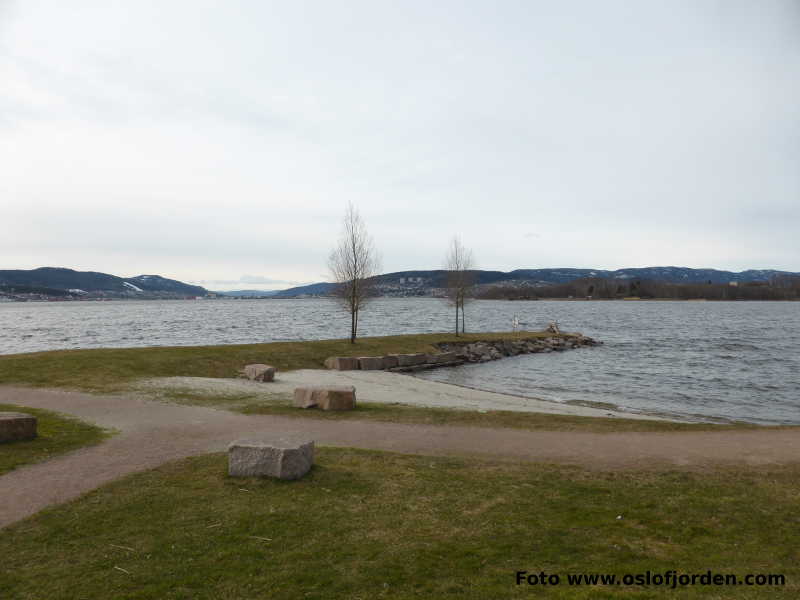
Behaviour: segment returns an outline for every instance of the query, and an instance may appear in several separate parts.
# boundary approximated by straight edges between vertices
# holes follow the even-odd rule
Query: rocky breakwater
[[[436,348],[444,353],[454,354],[459,361],[472,363],[485,362],[511,356],[523,354],[557,352],[584,347],[596,346],[602,344],[592,338],[578,334],[562,334],[557,336],[547,337],[536,337],[511,340],[498,340],[471,342],[448,342],[435,344]]]
[[[457,366],[466,363],[479,363],[522,354],[554,352],[602,344],[589,337],[578,334],[558,334],[545,337],[540,336],[527,338],[495,340],[486,340],[470,342],[453,341],[435,344],[437,353],[395,354],[378,357],[330,357],[325,362],[326,368],[337,370],[385,370],[395,372],[411,372],[448,366]]]

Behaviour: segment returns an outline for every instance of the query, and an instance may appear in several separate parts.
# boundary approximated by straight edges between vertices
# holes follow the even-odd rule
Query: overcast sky
[[[449,238],[458,233],[483,268],[683,266],[730,269],[773,268],[800,271],[800,4],[797,0],[519,1],[220,1],[0,0],[0,268],[68,267],[131,276],[146,272],[204,284],[209,289],[277,288],[326,278],[326,262],[348,200],[357,205],[383,256],[384,271],[440,268]]]

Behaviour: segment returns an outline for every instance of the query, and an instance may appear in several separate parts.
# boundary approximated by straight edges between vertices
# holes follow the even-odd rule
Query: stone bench
[[[252,364],[244,366],[244,376],[251,380],[262,382],[270,382],[274,380],[275,368],[265,364]]]
[[[0,412],[0,443],[5,442],[9,442],[31,440],[37,438],[37,418],[31,415],[25,413],[11,412]]]
[[[306,386],[295,388],[294,393],[293,406],[300,408],[312,408],[317,407],[323,410],[354,410],[356,405],[355,386]]]
[[[274,438],[256,440],[252,439],[235,441],[228,446],[228,472],[230,476],[239,477],[273,477],[286,480],[299,479],[309,472],[313,464],[315,444],[313,440],[291,436],[283,436]]]

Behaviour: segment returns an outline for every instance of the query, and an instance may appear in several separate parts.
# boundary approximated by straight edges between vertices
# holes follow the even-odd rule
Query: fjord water
[[[800,303],[776,302],[476,301],[467,306],[468,331],[508,331],[515,315],[526,329],[539,330],[555,319],[565,331],[578,331],[604,342],[603,346],[560,353],[527,355],[481,364],[425,372],[418,375],[426,379],[559,402],[582,403],[606,403],[627,411],[663,414],[694,419],[740,420],[766,424],[800,424]],[[350,321],[333,301],[316,299],[294,300],[229,300],[118,302],[0,303],[0,354],[78,348],[224,344],[347,337]],[[361,314],[361,335],[379,335],[451,331],[454,314],[442,300],[416,298],[412,299],[377,299]]]

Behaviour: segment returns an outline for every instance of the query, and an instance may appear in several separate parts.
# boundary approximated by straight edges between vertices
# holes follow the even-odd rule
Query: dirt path
[[[432,455],[474,455],[570,464],[600,469],[694,467],[717,463],[760,465],[800,462],[800,430],[656,433],[596,433],[532,431],[287,418],[267,416],[247,416],[209,408],[164,404],[133,397],[92,395],[54,390],[0,388],[0,402],[54,410],[121,432],[109,441],[0,476],[0,528],[30,515],[50,505],[65,502],[118,477],[157,466],[166,461],[192,455],[223,450],[234,439],[292,432],[310,436],[320,445],[356,447]]]

